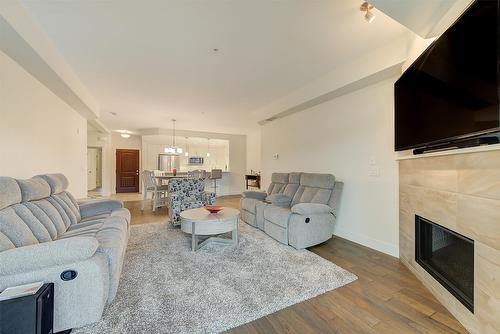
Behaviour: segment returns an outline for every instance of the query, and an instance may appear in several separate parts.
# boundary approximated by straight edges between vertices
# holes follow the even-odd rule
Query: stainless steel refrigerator
[[[180,156],[178,155],[164,154],[159,154],[158,157],[158,169],[162,171],[171,172],[174,167],[179,173],[180,165]]]

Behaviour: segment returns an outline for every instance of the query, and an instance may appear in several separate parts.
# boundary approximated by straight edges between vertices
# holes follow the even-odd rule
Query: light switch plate
[[[379,177],[380,175],[380,169],[377,167],[375,167],[370,169],[368,175],[372,177]]]

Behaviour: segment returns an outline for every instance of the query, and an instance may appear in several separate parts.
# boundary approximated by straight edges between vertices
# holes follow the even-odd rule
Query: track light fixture
[[[374,7],[374,6],[365,1],[362,4],[360,7],[360,11],[365,12],[365,13],[364,17],[367,22],[370,23],[375,19],[375,14],[371,11]]]

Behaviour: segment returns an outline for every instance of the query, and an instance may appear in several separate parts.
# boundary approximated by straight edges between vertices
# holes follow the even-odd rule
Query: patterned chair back
[[[168,193],[172,193],[184,195],[182,196],[186,197],[199,197],[203,193],[205,188],[205,184],[204,180],[199,179],[183,178],[176,178],[170,180],[168,184]]]

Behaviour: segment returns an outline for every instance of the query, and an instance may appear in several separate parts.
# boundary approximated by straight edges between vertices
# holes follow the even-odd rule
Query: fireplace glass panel
[[[415,256],[417,262],[470,310],[473,312],[474,288],[474,241],[468,238],[419,216],[416,216],[416,249]]]

